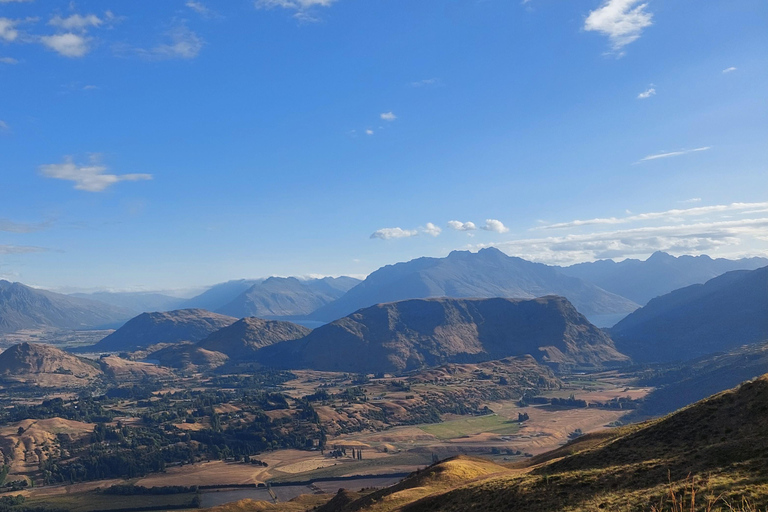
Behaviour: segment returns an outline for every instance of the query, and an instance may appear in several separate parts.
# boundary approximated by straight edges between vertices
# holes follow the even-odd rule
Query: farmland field
[[[453,439],[480,433],[491,433],[501,435],[509,435],[517,433],[519,429],[519,423],[503,418],[495,414],[485,416],[465,418],[442,422],[443,423],[425,425],[420,427],[424,432],[432,435],[441,440]]]

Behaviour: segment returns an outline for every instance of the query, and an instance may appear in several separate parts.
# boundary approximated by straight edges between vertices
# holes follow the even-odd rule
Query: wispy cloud
[[[380,113],[380,118],[385,121],[393,121],[397,119],[397,117],[394,113],[390,111],[391,112]]]
[[[17,59],[10,57],[0,57],[0,63],[7,64],[11,65],[18,64],[19,61]]]
[[[440,85],[441,83],[440,79],[436,78],[431,78],[427,79],[424,79],[416,81],[410,82],[410,86],[415,88],[426,87],[430,87]]]
[[[0,218],[0,231],[14,233],[29,233],[41,231],[48,228],[53,224],[53,220],[43,222],[35,223],[16,222],[9,219]]]
[[[0,254],[4,254],[8,255],[15,254],[23,254],[43,252],[47,252],[49,250],[44,248],[32,246],[3,245],[0,245]]]
[[[651,87],[646,90],[638,94],[637,99],[647,99],[651,97],[652,96],[656,95],[656,92],[655,88]]]
[[[659,159],[680,156],[692,153],[706,151],[712,148],[710,146],[706,146],[688,150],[684,150],[669,152],[663,152],[650,155],[644,157],[639,160],[639,162],[649,161]]]
[[[185,25],[181,24],[166,32],[168,42],[160,44],[152,48],[148,49],[139,48],[135,50],[139,55],[151,60],[190,59],[197,57],[205,43],[203,39]]]
[[[662,219],[666,220],[728,212],[749,212],[754,213],[768,211],[768,202],[746,203],[737,202],[725,205],[716,205],[696,207],[681,209],[672,209],[664,211],[636,214],[623,217],[607,217],[582,220],[575,220],[567,222],[544,225],[533,228],[533,230],[552,229],[562,229],[594,225],[611,225]],[[698,202],[700,198],[694,198],[686,202]]]
[[[374,130],[370,129],[366,129],[365,131],[366,135],[374,135]]]
[[[696,197],[692,198],[691,198],[684,200],[678,201],[681,203],[698,203],[702,201],[702,198]]]
[[[646,10],[648,4],[637,0],[605,0],[600,7],[590,12],[585,21],[584,26],[585,31],[595,31],[607,36],[614,53],[621,55],[623,47],[638,39],[641,35],[644,29],[652,25],[652,14]]]
[[[65,18],[58,15],[54,16],[47,24],[68,31],[76,30],[83,31],[91,27],[98,27],[104,24],[104,20],[93,14],[84,15],[74,14]],[[111,17],[111,12],[106,16]]]
[[[708,252],[729,246],[735,247],[752,237],[758,239],[765,234],[768,227],[768,218],[757,218],[689,224],[654,226],[584,234],[572,234],[556,237],[537,238],[507,241],[499,243],[477,244],[468,247],[474,249],[495,246],[509,253],[527,259],[552,264],[567,264],[598,259],[633,257],[650,254],[658,250],[681,254],[694,254]]]
[[[481,228],[481,229],[498,233],[505,233],[510,230],[500,221],[495,219],[486,219],[485,224]]]
[[[737,68],[735,67],[729,67],[727,68],[722,70],[722,73],[725,74],[733,72],[737,70]]]
[[[477,229],[477,227],[474,223],[470,221],[466,222],[456,221],[457,220],[452,220],[447,223],[447,226],[451,229],[459,231],[472,231]]]
[[[185,5],[190,9],[196,12],[202,17],[206,19],[216,18],[220,17],[220,15],[201,2],[198,1],[188,0]]]
[[[265,9],[280,8],[290,10],[294,12],[293,16],[301,21],[310,22],[315,22],[320,20],[313,14],[314,7],[330,7],[337,0],[257,0],[253,3],[257,9]]]
[[[370,236],[371,239],[380,239],[385,240],[403,238],[413,237],[419,234],[418,230],[406,230],[399,227],[392,228],[384,228],[377,230],[372,234]]]
[[[9,133],[10,131],[10,127],[5,121],[1,120],[0,121],[0,135]]]
[[[121,181],[131,181],[152,180],[152,174],[127,174],[119,175],[106,173],[107,167],[99,164],[98,155],[93,155],[90,160],[91,165],[79,166],[74,163],[71,157],[65,157],[64,163],[43,165],[38,168],[42,176],[52,178],[75,182],[75,189],[91,192],[100,192]]]

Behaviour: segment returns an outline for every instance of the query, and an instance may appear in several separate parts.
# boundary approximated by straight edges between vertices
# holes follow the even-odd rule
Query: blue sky
[[[604,258],[644,257],[654,251],[732,256],[768,255],[768,4],[763,0],[696,1],[692,0],[454,1],[347,0],[113,1],[0,0],[0,277],[55,289],[183,289],[236,278],[276,275],[364,275],[382,265],[422,256],[443,256],[452,250],[493,246],[530,260],[560,264]]]

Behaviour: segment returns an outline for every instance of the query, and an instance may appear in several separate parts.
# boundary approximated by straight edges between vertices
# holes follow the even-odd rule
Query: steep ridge
[[[705,355],[768,339],[768,266],[752,271],[734,271],[715,278],[702,285],[693,285],[652,300],[647,305],[628,316],[610,330],[618,349],[638,361],[667,361],[691,359]]]
[[[0,333],[14,332],[23,329],[48,328],[73,329],[84,329],[122,323],[132,315],[130,311],[103,303],[32,288],[17,282],[13,283],[0,279]]]
[[[533,355],[537,360],[559,366],[596,367],[626,363],[628,358],[616,350],[610,338],[590,323],[564,298],[551,296],[532,300],[497,299],[419,299],[383,304],[363,309],[351,315],[316,329],[303,339],[285,342],[261,349],[257,357],[263,364],[294,368],[306,367],[318,370],[360,372],[399,372],[451,362],[474,362],[527,354]]]
[[[256,283],[229,302],[215,311],[239,318],[252,316],[266,318],[308,315],[319,308],[334,301],[360,282],[358,279],[347,277],[300,280],[294,277],[283,278],[271,277],[262,282]]]
[[[199,309],[185,309],[177,311],[145,313],[137,316],[129,321],[121,328],[85,350],[99,352],[130,351],[156,344],[183,341],[199,341],[214,332],[235,322],[238,319]]]
[[[694,256],[683,255],[678,257],[659,251],[650,256],[647,260],[627,259],[617,263],[612,260],[602,260],[565,267],[560,270],[565,274],[588,281],[608,291],[627,298],[639,304],[644,305],[654,298],[684,287],[705,282],[727,272],[738,270],[754,270],[768,265],[768,258],[753,257],[734,260],[720,258],[714,259],[706,255]]]
[[[533,298],[548,295],[562,295],[572,302],[580,312],[588,317],[604,315],[627,314],[639,306],[628,299],[610,293],[580,279],[563,274],[557,268],[509,256],[494,248],[487,248],[475,253],[467,251],[454,251],[445,258],[421,258],[380,268],[336,301],[322,307],[312,314],[311,318],[324,321],[333,321],[359,309],[377,304],[411,299],[440,297],[463,298]]]

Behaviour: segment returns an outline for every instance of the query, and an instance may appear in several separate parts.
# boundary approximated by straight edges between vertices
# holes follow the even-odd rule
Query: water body
[[[316,482],[309,485],[284,485],[272,487],[280,502],[288,501],[302,494],[311,494],[317,492],[318,488],[325,493],[335,493],[341,488],[355,491],[365,488],[377,487],[378,488],[390,486],[400,481],[402,476],[383,475],[368,478],[335,480]],[[201,507],[205,508],[217,506],[245,499],[251,499],[272,502],[272,498],[266,488],[248,488],[244,489],[226,489],[202,491],[201,496]]]

